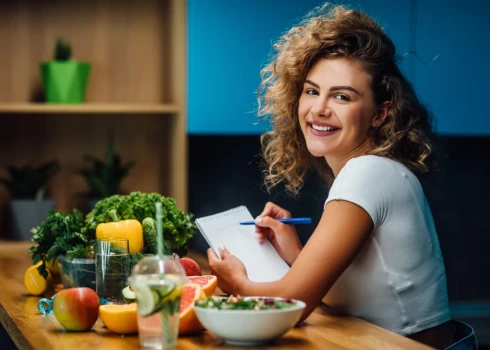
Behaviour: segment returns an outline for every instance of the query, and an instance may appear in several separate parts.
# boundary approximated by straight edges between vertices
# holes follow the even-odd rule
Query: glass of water
[[[125,303],[122,292],[126,285],[130,272],[130,266],[129,243],[128,239],[120,239],[111,238],[107,239],[97,239],[95,249],[96,257],[96,292],[100,298],[104,298],[110,303]]]
[[[129,282],[131,287],[135,291],[138,311],[138,330],[140,347],[147,348],[164,349],[176,347],[179,327],[179,312],[181,300],[184,289],[184,285],[187,281],[184,268],[179,261],[170,256],[150,256],[140,260],[133,269]]]

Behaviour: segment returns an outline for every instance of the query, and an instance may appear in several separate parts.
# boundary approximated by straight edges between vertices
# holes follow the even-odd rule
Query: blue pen
[[[278,219],[276,220],[283,223],[296,225],[297,224],[311,224],[311,218],[309,217],[297,217],[299,218],[294,218]],[[245,222],[240,222],[240,225],[255,225],[255,222],[253,221],[243,221]]]

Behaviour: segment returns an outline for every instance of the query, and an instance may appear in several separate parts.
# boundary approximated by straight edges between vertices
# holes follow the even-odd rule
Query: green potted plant
[[[30,228],[37,225],[45,218],[48,211],[54,208],[54,199],[50,198],[45,198],[45,192],[47,183],[58,171],[60,167],[58,162],[53,160],[39,165],[37,167],[30,164],[20,167],[12,165],[6,169],[8,176],[0,178],[0,182],[4,184],[10,193],[11,198],[12,224],[12,234],[15,239],[26,240],[31,240]]]
[[[128,174],[131,168],[136,164],[132,161],[123,164],[120,155],[115,152],[113,133],[110,133],[107,151],[105,161],[98,158],[92,155],[85,155],[84,160],[91,163],[91,167],[79,170],[78,174],[83,176],[89,188],[89,190],[87,194],[89,211],[94,207],[96,202],[115,194],[120,194],[120,186],[122,181]]]
[[[70,60],[72,50],[70,44],[59,37],[56,42],[54,53],[54,59],[50,61],[40,63],[40,68],[41,76],[44,88],[46,102],[51,103],[60,103],[73,104],[82,103],[85,98],[85,94],[91,67],[91,63]]]

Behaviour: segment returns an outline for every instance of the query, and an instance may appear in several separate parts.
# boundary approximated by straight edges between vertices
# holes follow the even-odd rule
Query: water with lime
[[[156,256],[142,259],[134,268],[131,276],[128,280],[132,290],[135,292],[138,311],[138,329],[140,346],[147,348],[165,348],[174,347],[177,341],[179,325],[179,315],[180,303],[186,279],[184,269],[178,260],[166,256],[161,259]]]

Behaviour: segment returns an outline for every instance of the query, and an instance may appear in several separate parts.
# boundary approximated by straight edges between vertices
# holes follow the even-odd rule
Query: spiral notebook
[[[288,272],[289,268],[287,264],[279,255],[271,243],[267,240],[261,244],[257,241],[257,236],[254,225],[240,225],[239,222],[254,220],[248,209],[244,206],[240,206],[220,213],[196,219],[196,224],[199,230],[209,245],[214,251],[219,258],[220,256],[218,248],[221,244],[232,254],[242,261],[246,268],[249,279],[255,282],[268,282],[277,280],[281,278]]]

